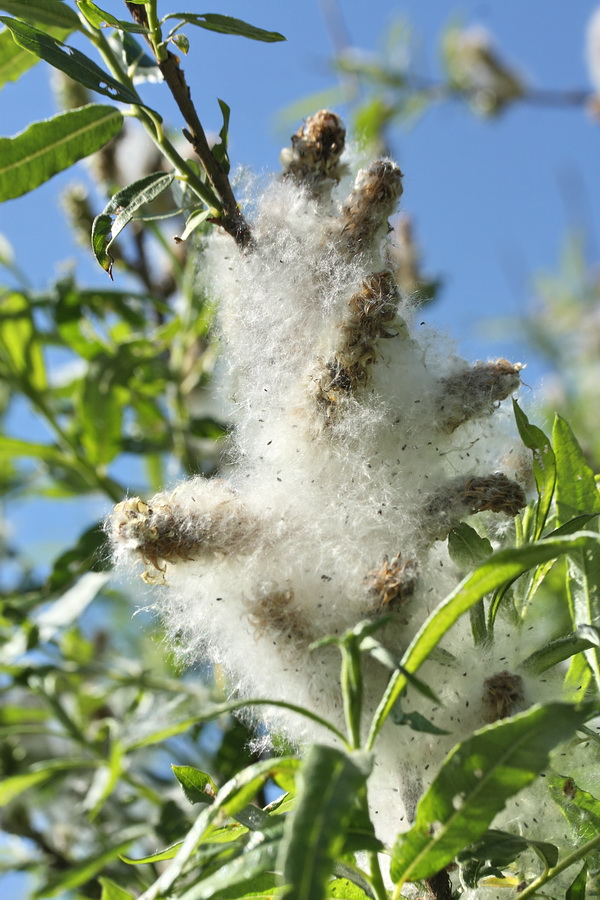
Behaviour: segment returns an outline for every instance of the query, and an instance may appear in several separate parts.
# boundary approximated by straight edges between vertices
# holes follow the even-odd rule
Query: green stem
[[[541,875],[527,886],[523,891],[519,893],[519,900],[527,900],[527,898],[535,896],[536,892],[546,883],[561,873],[566,869],[586,856],[593,850],[600,846],[600,834],[570,854],[555,866],[547,870]]]
[[[139,104],[132,104],[133,115],[141,122],[151,139],[164,156],[169,160],[179,174],[181,180],[209,207],[221,208],[221,204],[217,195],[208,185],[204,184],[191,167],[180,155],[164,133],[160,116],[154,111],[143,105],[132,79],[123,69],[101,30],[92,28],[86,22],[85,32],[91,43],[95,46],[114,78],[122,84],[139,99]]]
[[[388,893],[385,887],[382,875],[377,852],[372,851],[368,854],[370,869],[370,880],[376,900],[388,900]]]

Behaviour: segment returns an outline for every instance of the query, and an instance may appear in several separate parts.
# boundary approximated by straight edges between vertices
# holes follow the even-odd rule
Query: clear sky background
[[[536,390],[547,369],[519,339],[518,328],[507,333],[495,324],[499,317],[527,315],[533,302],[533,273],[557,268],[560,249],[569,227],[585,228],[591,261],[597,260],[600,229],[600,125],[579,109],[538,108],[518,103],[493,122],[478,119],[464,106],[455,102],[432,108],[410,131],[391,131],[394,154],[406,176],[402,207],[412,214],[427,273],[445,280],[438,303],[426,310],[424,317],[454,334],[463,353],[471,359],[501,355],[530,364],[525,378]],[[332,40],[323,12],[336,7],[332,0],[301,0],[292,4],[274,0],[222,0],[215,2],[161,0],[162,12],[184,9],[230,14],[286,35],[287,43],[263,44],[188,28],[192,49],[183,64],[204,126],[217,132],[221,121],[216,96],[232,106],[230,154],[233,162],[262,171],[277,169],[279,151],[299,124],[288,117],[282,126],[282,112],[304,97],[334,88],[338,80],[331,66]],[[384,44],[392,24],[402,16],[414,27],[417,51],[415,68],[424,76],[435,78],[440,74],[439,41],[444,26],[454,17],[467,24],[482,24],[490,30],[502,55],[533,87],[563,89],[589,87],[584,57],[584,27],[597,4],[592,0],[462,0],[338,0],[350,44],[371,53]],[[81,284],[107,284],[106,275],[74,244],[58,207],[60,191],[79,174],[71,169],[32,194],[0,205],[0,230],[14,246],[17,261],[35,287],[42,288],[52,280],[66,260],[74,261]],[[10,512],[17,540],[28,533],[38,559],[49,559],[99,512],[65,500],[59,520],[43,511],[43,504],[26,504]],[[48,67],[42,63],[0,92],[0,134],[10,136],[55,110]],[[178,112],[161,85],[147,85],[142,92],[173,125],[179,123]],[[44,440],[45,434],[21,410],[13,423],[21,435]],[[121,0],[104,0],[103,7],[120,16],[126,16]]]

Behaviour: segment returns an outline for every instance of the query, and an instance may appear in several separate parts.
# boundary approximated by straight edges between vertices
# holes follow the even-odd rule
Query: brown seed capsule
[[[291,178],[313,190],[318,188],[319,182],[328,181],[338,182],[341,176],[340,158],[345,145],[345,129],[339,116],[329,110],[322,110],[308,118],[291,140],[292,146],[283,150],[281,154],[281,161],[284,168],[284,178]]]
[[[484,717],[486,722],[494,722],[512,715],[525,700],[523,679],[519,676],[505,670],[488,678],[484,682],[484,693],[482,697],[484,708]]]
[[[205,511],[192,511],[188,506],[182,508],[176,491],[171,494],[158,494],[148,503],[136,497],[123,501],[116,506],[109,523],[113,545],[120,556],[128,555],[143,562],[145,567],[142,578],[149,583],[163,583],[168,563],[174,563],[236,552],[240,553],[252,552],[261,529],[260,523],[247,514],[235,495],[216,481],[206,480],[205,487],[210,486],[203,499]],[[207,508],[206,500],[212,501],[211,507]]]
[[[271,635],[278,639],[285,638],[298,641],[305,645],[309,644],[314,638],[308,622],[302,612],[294,606],[294,593],[291,589],[270,591],[262,594],[246,604],[249,609],[248,618],[255,631],[256,637],[267,637]]]
[[[520,373],[524,367],[520,364],[513,364],[502,358],[490,363],[477,362],[474,366],[440,380],[442,388],[438,401],[442,429],[446,432],[452,432],[466,421],[483,416],[490,416],[498,404],[519,388],[521,382]]]
[[[443,486],[434,494],[427,498],[424,509],[426,517],[426,530],[432,539],[445,540],[450,530],[470,515],[485,511],[500,512],[513,517],[526,505],[526,498],[522,488],[517,482],[511,480],[500,472],[490,476],[480,477],[459,478]]]
[[[339,235],[338,246],[344,255],[371,251],[382,230],[388,227],[388,218],[392,214],[403,191],[402,184],[402,174],[398,166],[388,158],[375,162],[359,172],[352,192],[342,208],[339,223]]]
[[[384,271],[367,277],[363,280],[361,290],[351,296],[346,317],[339,327],[340,341],[334,357],[325,363],[321,360],[310,378],[320,413],[330,422],[335,414],[340,411],[343,401],[368,382],[368,369],[377,359],[376,342],[381,339],[394,337],[403,331],[403,323],[396,318],[399,299],[398,290],[392,273]],[[391,323],[401,326],[399,331],[389,331]]]
[[[413,558],[403,562],[400,553],[390,561],[384,556],[382,565],[379,569],[369,572],[365,579],[365,584],[370,598],[380,609],[391,608],[402,604],[412,597],[418,582],[419,570],[417,562]]]

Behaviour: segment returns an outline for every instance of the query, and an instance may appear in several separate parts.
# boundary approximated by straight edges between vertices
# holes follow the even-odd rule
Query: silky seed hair
[[[207,655],[228,671],[234,693],[301,704],[344,729],[338,651],[315,642],[328,635],[339,635],[366,618],[383,620],[378,638],[393,658],[399,660],[427,618],[462,578],[449,557],[446,538],[451,529],[467,520],[481,529],[500,520],[510,535],[511,520],[527,502],[523,488],[504,464],[519,441],[507,429],[500,405],[519,388],[521,366],[502,359],[470,365],[460,357],[450,339],[423,325],[423,314],[398,284],[389,222],[402,193],[402,173],[390,159],[377,160],[360,170],[353,183],[344,173],[343,126],[336,114],[324,110],[301,125],[283,156],[284,176],[274,177],[255,200],[252,248],[240,254],[229,236],[215,233],[206,244],[201,287],[218,302],[219,337],[223,349],[218,388],[232,427],[221,480],[194,477],[151,498],[131,498],[118,505],[108,526],[117,562],[162,585],[147,589],[181,655],[192,663]],[[467,615],[454,626],[418,674],[438,691],[443,707],[409,687],[405,706],[437,725],[441,733],[420,733],[388,723],[376,748],[375,771],[368,793],[377,833],[385,842],[410,825],[416,801],[451,748],[494,715],[560,695],[560,677],[523,675],[523,690],[508,676],[548,635],[499,621],[492,645],[475,649]],[[332,737],[302,717],[264,706],[265,728],[282,730],[294,744]],[[372,658],[363,660],[365,721],[375,712],[387,683],[389,671]],[[505,679],[504,688],[491,680],[491,672]]]

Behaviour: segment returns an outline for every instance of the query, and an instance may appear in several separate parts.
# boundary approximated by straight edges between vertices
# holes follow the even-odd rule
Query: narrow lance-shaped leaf
[[[123,123],[122,113],[113,106],[91,104],[32,124],[21,133],[12,138],[0,138],[0,201],[11,199],[33,190],[59,172],[65,170],[79,160],[100,149],[121,130]]]
[[[46,26],[53,26],[70,30],[83,30],[80,20],[74,10],[66,3],[56,0],[0,0],[0,10],[27,21]]]
[[[431,785],[418,803],[414,827],[398,838],[392,857],[391,873],[394,882],[414,881],[428,878],[450,863],[463,848],[481,837],[496,814],[501,811],[510,797],[532,782],[547,764],[550,751],[560,742],[566,739],[595,712],[592,704],[579,707],[558,703],[534,707],[526,712],[482,729],[456,747],[446,759]]]
[[[5,28],[0,31],[0,90],[6,83],[16,81],[27,71],[41,61],[31,53],[19,46],[15,41],[9,29]],[[62,41],[70,34],[72,29],[62,28],[57,28],[49,26],[47,30],[50,35]]]
[[[278,867],[282,869],[286,900],[318,900],[326,896],[326,884],[333,870],[335,860],[342,848],[344,840],[344,829],[351,817],[357,798],[364,794],[370,763],[368,757],[357,755],[350,756],[335,748],[317,745],[312,747],[300,773],[301,785],[296,807],[287,824]]]
[[[119,30],[134,33],[148,33],[148,28],[133,22],[122,21],[110,13],[100,8],[91,0],[77,0],[77,5],[85,17],[94,27],[99,28],[109,25]]]
[[[7,375],[16,379],[29,395],[43,392],[47,385],[44,356],[40,337],[37,331],[28,296],[17,292],[3,296],[0,308],[0,360],[7,369]],[[23,455],[28,455],[26,442],[8,438],[0,442],[0,447],[11,448],[19,452],[19,444]],[[53,456],[53,451],[49,449],[48,454]],[[0,160],[2,145],[0,140]]]
[[[533,567],[563,554],[595,546],[598,542],[598,535],[591,532],[581,532],[575,535],[545,539],[535,543],[497,552],[458,585],[427,619],[405,652],[400,664],[408,671],[414,674],[458,618],[487,594],[501,587],[508,581],[512,581]],[[402,670],[391,678],[383,698],[375,714],[367,745],[372,746],[383,724],[407,684],[407,678]]]
[[[152,173],[120,190],[110,200],[101,214],[96,217],[93,223],[91,238],[93,252],[99,264],[112,276],[112,258],[109,252],[110,246],[122,230],[131,220],[139,208],[145,204],[150,203],[170,186],[174,179],[174,173]],[[116,219],[111,219],[114,214]]]
[[[102,888],[102,892],[100,900],[134,900],[133,896],[130,892],[125,890],[110,879],[105,877],[101,877],[98,879]]]
[[[600,512],[600,497],[593,473],[587,462],[576,438],[567,422],[556,415],[553,431],[553,440],[556,457],[557,471],[556,500],[558,524],[562,525],[583,514],[591,515]],[[597,540],[569,556],[567,580],[573,623],[576,627],[585,623],[600,628],[600,534]],[[585,651],[586,658],[594,673],[598,684],[600,684],[600,653],[596,647]]]
[[[280,771],[294,772],[300,767],[300,760],[293,757],[282,757],[263,761],[248,767],[225,784],[212,805],[202,810],[184,840],[176,856],[155,882],[140,896],[139,900],[152,900],[168,893],[171,887],[182,872],[189,859],[204,839],[213,825],[220,824],[229,817],[233,816],[250,802],[266,781]]]
[[[212,31],[224,34],[235,35],[244,37],[263,42],[278,42],[287,40],[284,36],[277,32],[270,32],[251,25],[242,20],[222,14],[212,14],[170,13],[163,18],[161,23],[173,18]]]
[[[15,40],[19,45],[68,75],[76,81],[97,92],[118,101],[141,105],[139,96],[114,78],[83,53],[54,39],[44,32],[19,20],[0,16],[0,21],[4,23],[11,31]]]
[[[513,398],[513,410],[521,439],[527,448],[533,452],[533,466],[538,496],[535,531],[533,538],[536,540],[540,538],[546,521],[554,493],[556,481],[556,464],[555,455],[550,441],[543,431],[531,423]]]

